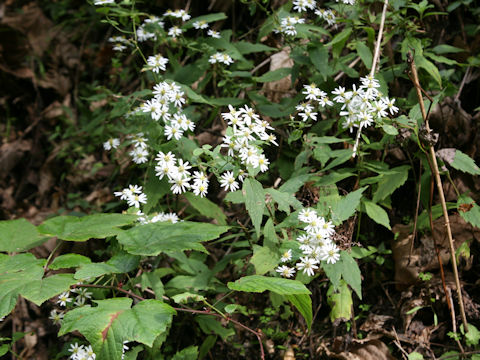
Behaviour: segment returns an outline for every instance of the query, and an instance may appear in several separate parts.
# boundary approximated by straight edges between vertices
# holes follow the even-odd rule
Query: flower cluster
[[[294,25],[300,24],[304,24],[306,20],[297,16],[288,16],[283,18],[282,18],[280,22],[280,27],[277,29],[275,29],[275,32],[278,33],[280,32],[286,35],[292,36],[296,36],[297,34],[296,26]]]
[[[277,145],[275,135],[267,133],[267,130],[273,130],[269,123],[261,118],[254,110],[246,105],[242,108],[238,110],[229,104],[229,112],[222,114],[223,119],[227,121],[229,127],[223,139],[221,146],[227,149],[227,155],[237,161],[245,167],[250,166],[254,169],[258,169],[263,172],[268,171],[269,160],[266,158],[260,145],[264,143],[271,143]],[[222,177],[230,186],[222,185],[232,191],[231,186],[231,178],[230,174],[225,174]],[[240,180],[244,180],[241,175]]]
[[[173,224],[179,222],[180,220],[177,214],[170,212],[171,213],[166,213],[162,212],[158,214],[156,214],[150,217],[151,216],[146,215],[139,211],[139,212],[136,214],[140,216],[138,220],[140,223],[144,225],[144,224],[160,222],[169,222]]]
[[[147,162],[148,160],[147,140],[142,132],[137,134],[128,136],[133,146],[133,150],[130,151],[128,155],[132,156],[132,160],[137,164],[141,164]]]
[[[154,16],[150,17],[145,19],[141,25],[137,28],[136,33],[137,41],[142,42],[152,39],[153,40],[157,40],[157,32],[164,29],[164,23],[161,18]]]
[[[336,17],[333,11],[329,9],[319,9],[315,10],[315,12],[316,16],[317,15],[325,21],[326,21],[329,26],[334,25],[336,22]]]
[[[122,200],[126,200],[129,206],[133,206],[140,209],[140,204],[147,204],[147,195],[142,192],[142,187],[137,185],[129,185],[129,187],[124,189],[119,192],[114,192],[114,195],[118,197]]]
[[[218,52],[213,55],[211,55],[209,59],[209,63],[214,64],[218,62],[218,63],[222,63],[226,65],[229,65],[233,63],[233,59],[227,54]]]
[[[69,359],[74,360],[94,360],[96,359],[96,355],[93,351],[91,345],[86,346],[84,345],[80,345],[77,343],[70,345],[70,349],[68,351],[72,353],[69,358]]]
[[[131,44],[130,43],[124,36],[116,36],[108,38],[108,42],[109,42],[113,44],[113,50],[122,52],[123,50],[127,49],[127,45]]]
[[[193,27],[196,29],[207,29],[209,26],[209,24],[204,20],[200,21],[196,21],[193,23]]]
[[[184,21],[186,21],[190,19],[192,17],[183,9],[179,9],[174,11],[170,9],[168,9],[164,14],[165,17],[170,17],[182,19]]]
[[[209,180],[203,171],[194,171],[193,176],[190,170],[192,167],[189,163],[181,159],[176,159],[175,155],[170,152],[166,154],[160,151],[155,159],[158,163],[155,167],[156,175],[161,179],[166,176],[171,186],[171,191],[175,194],[180,194],[185,192],[190,189],[198,196],[205,197],[208,191]]]
[[[330,222],[321,217],[312,209],[303,209],[299,214],[298,219],[302,222],[307,224],[304,228],[305,233],[303,233],[296,238],[300,245],[299,247],[303,254],[295,266],[296,268],[285,265],[280,266],[275,270],[283,276],[288,278],[293,276],[296,270],[302,271],[309,276],[313,276],[316,269],[321,261],[325,261],[329,264],[333,264],[340,258],[339,249],[331,239],[335,232],[334,225]],[[292,260],[292,251],[288,250],[282,255],[281,262],[288,262]]]
[[[76,288],[69,291],[64,292],[58,296],[57,303],[60,306],[65,307],[70,303],[73,301],[73,297],[70,296],[70,292],[75,296],[75,300],[72,304],[76,306],[80,306],[84,305],[87,300],[91,299],[92,293],[87,290],[88,289],[82,288]]]
[[[158,53],[157,55],[153,56],[149,56],[147,60],[147,64],[150,66],[152,71],[156,73],[158,73],[160,70],[165,71],[166,69],[166,64],[167,64],[169,60]]]

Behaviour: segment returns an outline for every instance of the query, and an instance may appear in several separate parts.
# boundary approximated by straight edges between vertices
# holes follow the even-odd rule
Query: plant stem
[[[380,25],[380,26],[376,43],[376,46],[374,55],[372,63],[372,66],[370,74],[372,77],[375,73],[376,67],[379,60],[380,54],[381,43],[383,34],[384,26],[388,4],[388,0],[385,0],[384,3]]]
[[[465,313],[463,299],[456,261],[455,250],[453,240],[445,198],[443,190],[443,186],[438,168],[438,164],[433,146],[429,146],[429,153],[431,161],[431,170],[434,175],[445,221],[445,225],[447,233],[452,266],[455,279],[457,294],[461,317],[465,332],[468,332],[468,325]],[[415,64],[413,58],[410,53],[409,57],[410,67],[412,78],[417,94],[422,115],[427,133],[431,132],[423,100],[422,91],[419,81]]]

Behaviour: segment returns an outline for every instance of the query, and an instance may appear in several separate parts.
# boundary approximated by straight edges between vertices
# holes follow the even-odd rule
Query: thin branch
[[[438,168],[438,165],[435,152],[433,146],[429,146],[429,149],[432,171],[434,175],[445,221],[445,225],[448,238],[450,254],[455,281],[461,317],[464,326],[465,332],[468,332],[468,323],[466,318],[461,287],[456,260],[455,251],[448,213],[445,197],[444,195],[442,182]],[[413,56],[409,53],[410,70],[416,90],[422,115],[427,133],[431,132],[423,99],[421,87],[419,82],[418,75],[414,61]]]
[[[386,13],[388,5],[388,0],[385,0],[384,3],[382,14],[379,31],[378,34],[374,56],[373,58],[371,71],[370,75],[373,76],[375,73],[378,60],[379,62],[381,44],[383,33],[386,15]]]

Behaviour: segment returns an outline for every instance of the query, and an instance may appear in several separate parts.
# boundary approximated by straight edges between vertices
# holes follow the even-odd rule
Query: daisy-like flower
[[[149,56],[147,60],[147,64],[152,67],[152,71],[156,73],[158,73],[160,70],[165,71],[166,69],[166,64],[167,64],[169,60],[158,53],[157,55],[153,56]]]
[[[295,269],[287,266],[285,265],[281,265],[283,266],[279,266],[275,271],[279,273],[284,277],[288,278],[292,277],[295,273]]]
[[[202,21],[196,21],[193,23],[193,27],[196,29],[206,29],[210,26],[209,25],[205,20],[200,20]]]
[[[68,302],[69,304],[72,300],[71,296],[70,298],[69,295],[69,291],[65,292],[64,292],[58,296],[57,304],[58,304],[61,306],[65,307]]]
[[[382,102],[385,104],[389,111],[391,115],[392,115],[396,114],[399,110],[399,108],[395,106],[394,107],[395,99],[390,99],[387,97],[386,97],[382,99]]]
[[[94,5],[99,6],[97,5],[113,4],[116,2],[113,0],[95,0],[94,3]]]
[[[79,353],[83,352],[83,345],[79,345],[77,342],[74,344],[70,344],[70,348],[67,350],[72,353],[71,358],[75,359]]]
[[[136,147],[128,154],[132,156],[132,159],[136,164],[140,164],[144,163],[148,161],[148,151],[139,147]]]
[[[215,30],[211,29],[210,29],[207,31],[207,35],[213,38],[220,38],[221,36],[219,32]]]
[[[193,193],[197,196],[204,197],[207,195],[208,189],[208,184],[207,184],[203,182],[198,182],[200,183],[194,183],[191,187],[193,191]]]
[[[233,174],[234,173],[230,171],[226,171],[221,177],[220,181],[220,185],[225,188],[226,192],[227,190],[231,191],[235,191],[239,189],[239,185],[237,181],[235,181]]]
[[[213,64],[218,62],[223,64],[228,65],[232,64],[234,62],[233,60],[228,54],[224,53],[217,52],[209,58],[209,62]]]
[[[96,358],[96,354],[94,353],[91,345],[87,345],[84,350],[88,360],[95,360]]]
[[[327,244],[322,248],[322,252],[320,256],[321,260],[325,261],[329,264],[333,264],[337,261],[339,260],[340,256],[339,250],[337,246],[332,242],[332,243]]]
[[[281,258],[280,261],[283,262],[287,262],[291,260],[292,258],[292,251],[293,250],[289,249],[283,253]]]
[[[170,151],[166,154],[161,151],[160,150],[155,159],[159,164],[164,163],[170,165],[175,165],[176,161],[175,154],[171,153]]]
[[[318,262],[316,259],[308,257],[300,257],[300,262],[296,265],[299,270],[303,270],[303,273],[313,277],[314,274],[314,270],[318,269],[318,265],[317,267]]]
[[[299,214],[298,217],[298,219],[302,222],[306,223],[310,223],[312,219],[316,217],[316,212],[313,210],[309,208],[305,209],[302,209]]]
[[[104,149],[108,151],[112,149],[112,148],[115,149],[120,145],[120,142],[118,138],[111,138],[104,143],[103,144]]]
[[[182,176],[181,174],[176,174],[178,175],[173,176],[169,181],[172,185],[170,189],[175,194],[180,194],[186,192],[191,186],[189,183],[190,178]]]
[[[260,168],[261,172],[264,172],[268,170],[269,160],[264,156],[266,155],[262,154],[258,156],[257,161],[258,164]]]
[[[168,35],[172,37],[173,38],[175,38],[181,35],[183,31],[182,29],[181,29],[177,26],[172,26],[168,31]]]
[[[140,204],[146,204],[147,202],[147,195],[143,193],[139,194],[132,194],[128,199],[127,197],[127,202],[129,206],[133,206],[137,208],[141,207],[140,206]]]
[[[178,140],[183,136],[183,131],[178,125],[174,124],[170,125],[166,125],[164,129],[164,133],[168,140],[172,139],[172,137]]]
[[[64,316],[64,312],[62,311],[58,311],[58,313],[56,309],[55,309],[50,312],[50,314],[49,319],[53,321],[54,324],[60,324]]]

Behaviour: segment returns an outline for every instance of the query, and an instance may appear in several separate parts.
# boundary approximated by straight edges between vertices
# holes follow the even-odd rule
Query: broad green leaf
[[[279,188],[280,191],[293,194],[297,192],[311,177],[312,179],[312,174],[302,174],[304,175],[299,175],[289,179]]]
[[[413,352],[409,354],[408,355],[408,360],[422,360],[424,359],[423,355],[417,352]]]
[[[213,333],[219,335],[224,341],[235,334],[235,330],[231,328],[227,328],[223,327],[221,323],[216,318],[209,315],[200,315],[195,317],[195,321],[197,322],[201,329],[204,333],[209,335]]]
[[[188,292],[178,294],[171,297],[175,303],[180,304],[184,304],[192,302],[202,302],[207,299],[203,296],[201,295]]]
[[[306,294],[296,294],[294,295],[285,295],[286,299],[292,303],[297,309],[301,313],[305,320],[309,329],[311,329],[311,326],[313,318],[312,307],[312,303],[310,295]]]
[[[434,48],[431,50],[437,54],[454,53],[465,52],[465,50],[460,48],[445,44],[441,44],[434,47]]]
[[[275,226],[272,219],[270,218],[269,218],[266,223],[263,230],[264,240],[264,246],[267,246],[273,248],[278,244],[279,240],[276,233]]]
[[[220,207],[208,199],[197,196],[187,191],[184,195],[189,202],[200,214],[209,218],[216,219],[219,225],[226,225],[226,217]]]
[[[390,170],[387,174],[383,174],[377,190],[374,194],[373,198],[373,202],[378,202],[383,200],[397,189],[403,185],[407,179],[410,166],[401,166]]]
[[[279,260],[279,254],[266,246],[253,245],[253,255],[249,261],[254,265],[255,269],[255,273],[258,275],[263,275],[268,272],[274,269],[277,264],[278,264]]]
[[[167,330],[172,321],[172,316],[177,313],[172,307],[158,300],[144,300],[131,308],[132,300],[128,298],[113,298],[113,299],[93,301],[97,304],[96,308],[88,305],[68,311],[62,322],[62,326],[59,332],[59,336],[75,331],[79,331],[88,340],[97,356],[96,360],[112,360],[121,359],[122,353],[123,341],[135,341],[151,347],[155,339]]]
[[[73,241],[85,241],[92,238],[104,238],[116,235],[122,231],[120,227],[131,224],[137,220],[138,216],[134,215],[116,214],[95,214],[82,217],[68,216],[59,216],[47,220],[37,228],[41,234],[53,237],[58,237],[59,239]]]
[[[385,124],[381,126],[383,127],[382,128],[386,134],[394,136],[398,135],[398,130],[394,126],[386,124]]]
[[[372,53],[370,49],[365,43],[361,41],[357,41],[356,44],[356,49],[358,54],[367,68],[371,70],[372,62]]]
[[[227,18],[227,16],[223,12],[221,13],[215,13],[199,16],[191,19],[185,23],[182,27],[186,29],[191,28],[192,28],[194,23],[197,22],[205,21],[207,23],[211,23],[216,21],[223,20]]]
[[[328,61],[329,55],[327,47],[326,48],[323,44],[319,44],[309,51],[310,59],[315,67],[323,77],[325,81],[330,72],[328,65]]]
[[[278,51],[278,49],[259,43],[252,43],[245,41],[241,41],[234,43],[234,45],[242,55],[253,53],[256,52],[259,52]]]
[[[4,344],[0,346],[0,356],[2,356],[6,354],[6,352],[7,354],[9,350],[9,346],[8,344]]]
[[[140,256],[137,256],[129,254],[119,254],[114,256],[106,262],[96,263],[87,263],[83,265],[76,271],[75,275],[75,279],[86,279],[95,278],[104,275],[115,273],[122,274],[127,273],[137,268],[139,264],[140,260]]]
[[[466,334],[464,330],[463,323],[460,327],[461,332],[465,335],[466,342],[467,346],[475,346],[479,344],[480,338],[480,332],[472,323],[468,324],[468,331]]]
[[[421,68],[428,72],[433,79],[441,86],[442,86],[442,80],[438,69],[431,61],[427,60],[424,56],[418,55],[416,56],[415,57],[415,62],[418,68]]]
[[[342,250],[341,255],[339,260],[342,266],[342,277],[346,282],[347,284],[351,286],[361,300],[362,299],[361,284],[361,273],[357,263],[348,252]]]
[[[330,316],[332,323],[339,319],[346,321],[350,320],[353,301],[352,300],[351,292],[347,285],[344,281],[341,281],[339,286],[336,291],[332,285],[327,292],[327,301],[331,309]]]
[[[21,295],[39,306],[45,301],[69,289],[69,287],[77,282],[74,278],[72,274],[57,274],[43,279],[44,273],[43,267],[45,263],[45,259],[36,259],[33,254],[28,253],[14,256],[0,255],[0,318],[10,312],[16,304],[18,296]]]
[[[49,266],[49,269],[54,270],[69,268],[78,267],[78,266],[91,263],[90,258],[82,255],[69,253],[71,254],[67,254],[61,255],[55,258]]]
[[[335,35],[331,42],[330,42],[325,46],[332,46],[338,43],[346,41],[352,32],[352,28],[348,27],[349,28],[346,28],[339,33]]]
[[[253,77],[254,80],[258,82],[262,82],[263,83],[276,81],[286,77],[287,76],[291,74],[292,69],[290,68],[281,68],[274,70],[266,73],[261,76],[257,77]]]
[[[197,360],[199,354],[197,346],[191,346],[177,352],[171,359],[172,360]]]
[[[350,193],[344,197],[341,198],[336,207],[332,209],[334,224],[338,225],[349,218],[354,215],[355,211],[359,204],[362,197],[362,193],[367,189],[367,187],[363,187],[359,189]]]
[[[470,197],[464,194],[458,198],[457,205],[458,212],[463,219],[471,224],[476,227],[480,228],[480,206]]]
[[[174,224],[162,222],[152,223],[135,227],[121,232],[117,237],[119,243],[123,245],[128,252],[135,255],[155,256],[163,252],[172,251],[194,250],[206,252],[205,248],[199,242],[216,239],[230,228],[226,226],[218,226],[211,224],[185,221]]]
[[[23,219],[0,221],[0,251],[11,252],[19,252],[26,251],[45,242],[47,238],[39,234],[36,227],[26,220],[22,218]]]
[[[161,279],[163,274],[164,276],[164,271],[161,269],[156,269],[151,272],[144,272],[141,276],[141,288],[143,292],[147,288],[151,288],[155,294],[155,298],[161,300],[164,293],[164,287]],[[174,272],[172,268],[168,268],[168,270],[172,270]]]
[[[465,172],[474,175],[480,175],[480,169],[476,164],[474,160],[459,150],[455,150],[455,156],[453,161],[450,165],[454,168],[463,172]]]
[[[145,214],[149,214],[151,210],[155,208],[161,198],[166,194],[170,192],[170,186],[166,178],[163,178],[161,181],[156,174],[155,167],[151,166],[147,171],[147,180],[145,186],[145,193],[147,196],[147,204],[145,204],[142,210]]]
[[[229,282],[227,285],[231,290],[247,292],[261,293],[268,290],[280,295],[310,294],[310,291],[299,281],[280,278],[269,277],[257,275],[243,277],[234,282]]]
[[[381,207],[378,205],[370,201],[364,201],[364,204],[367,215],[373,220],[377,223],[384,226],[390,230],[392,230],[391,229],[387,212]]]
[[[297,210],[302,208],[302,204],[293,194],[285,192],[272,188],[268,188],[264,190],[267,194],[271,195],[272,199],[278,204],[278,209],[287,213],[288,215],[290,212],[290,206]]]
[[[260,235],[260,231],[265,205],[265,197],[264,190],[261,184],[256,180],[252,178],[248,178],[244,180],[243,187],[243,191],[245,194],[245,202],[246,208],[254,226],[258,237]]]

